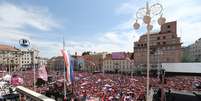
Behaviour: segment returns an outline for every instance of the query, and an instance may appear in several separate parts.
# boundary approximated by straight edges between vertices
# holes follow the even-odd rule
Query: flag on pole
[[[44,80],[44,81],[48,81],[47,71],[46,70],[45,65],[41,65],[38,69],[38,78],[40,78]]]
[[[73,74],[73,64],[71,64],[71,61],[70,56],[67,51],[63,50],[61,50],[64,60],[65,69],[66,73],[66,78],[69,83],[71,83],[72,82],[74,77]]]
[[[74,79],[74,71],[73,73],[74,67],[74,61],[70,58],[72,58],[69,54],[70,66],[70,80],[68,81],[72,82]]]

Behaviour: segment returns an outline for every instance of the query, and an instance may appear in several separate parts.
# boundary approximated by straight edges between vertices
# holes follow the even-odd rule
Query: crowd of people
[[[132,101],[141,100],[145,99],[146,91],[146,76],[132,76],[116,74],[91,73],[85,72],[75,72],[74,75],[74,81],[70,84],[67,85],[66,89],[72,93],[73,93],[74,97],[78,99],[88,99],[92,98],[97,99],[102,99],[105,101],[114,101],[118,100],[125,101]],[[201,91],[194,86],[194,83],[199,82],[201,81],[201,77],[191,76],[174,76],[170,77],[166,77],[165,80],[164,88],[179,91]],[[40,93],[44,94],[51,90],[57,89],[60,88],[58,92],[63,92],[63,73],[49,72],[49,74],[53,78],[49,79],[49,82],[42,85],[36,87],[35,90]],[[27,70],[20,72],[14,74],[17,74],[23,78],[24,82],[23,86],[24,86],[30,89],[34,90],[34,76],[33,70]],[[150,88],[157,88],[161,87],[160,81],[161,80],[155,77],[150,77]]]
[[[95,98],[113,100],[117,99],[117,100],[121,99],[122,100],[129,101],[136,100],[145,99],[146,91],[146,76],[131,76],[116,74],[107,74],[99,73],[93,74],[95,73],[81,72],[76,72],[75,75],[74,84],[73,82],[73,89],[71,88],[72,86],[67,86],[70,90],[72,89],[75,95],[84,97],[89,98]],[[197,76],[173,76],[171,77],[165,77],[164,88],[164,89],[168,90],[179,91],[201,91],[200,89],[195,88],[194,83],[196,82],[200,82],[201,78],[201,77]],[[150,77],[150,88],[160,88],[161,86],[161,80],[155,77]]]

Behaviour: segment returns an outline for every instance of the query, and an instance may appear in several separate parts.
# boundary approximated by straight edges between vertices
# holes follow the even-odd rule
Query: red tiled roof
[[[0,44],[0,51],[17,51],[17,48],[7,45]]]

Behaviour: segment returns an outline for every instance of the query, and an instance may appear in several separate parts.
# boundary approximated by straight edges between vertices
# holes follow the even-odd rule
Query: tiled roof
[[[112,60],[112,55],[111,54],[107,54],[105,58],[103,59],[106,60]]]
[[[0,51],[17,51],[18,49],[14,47],[7,45],[0,44]]]
[[[132,53],[125,53],[126,55],[126,57],[118,60],[126,60],[124,59],[128,58],[132,60],[134,59],[134,54]],[[106,60],[114,60],[112,58],[112,54],[107,54],[105,58],[103,59]]]

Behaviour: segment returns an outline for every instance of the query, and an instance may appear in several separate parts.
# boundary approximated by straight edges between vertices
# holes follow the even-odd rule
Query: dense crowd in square
[[[74,96],[78,99],[87,99],[94,98],[103,99],[106,101],[120,100],[125,101],[135,101],[141,99],[145,99],[146,91],[146,76],[132,76],[116,74],[91,73],[85,72],[75,72],[74,75],[74,82],[71,84],[67,84],[67,90],[71,92],[73,91]],[[201,90],[194,88],[193,84],[197,82],[199,83],[201,81],[201,77],[195,76],[174,76],[170,77],[166,77],[164,87],[166,90],[170,89],[176,91],[184,91],[182,92],[188,91],[186,92],[193,91],[201,91]],[[50,74],[52,78],[51,82],[44,84],[40,87],[36,87],[36,91],[44,94],[51,89],[60,89],[62,93],[63,91],[63,74],[58,73],[54,72],[48,73]],[[33,70],[27,70],[25,71],[13,73],[18,75],[23,78],[24,81],[23,86],[24,86],[30,89],[34,90],[34,75]],[[150,87],[153,88],[157,88],[161,87],[160,80],[155,77],[150,77]],[[3,76],[2,73],[1,76]],[[72,87],[73,84],[73,89]],[[57,88],[54,87],[56,86]]]

